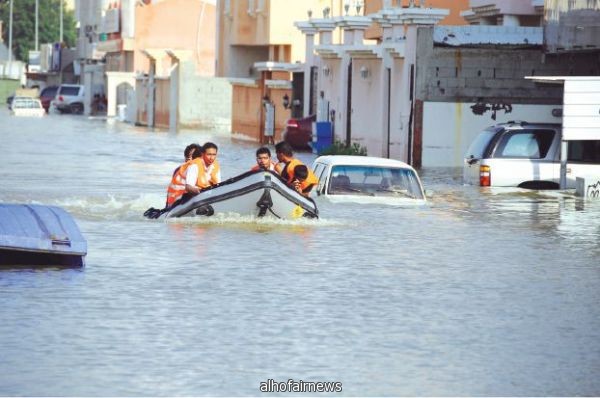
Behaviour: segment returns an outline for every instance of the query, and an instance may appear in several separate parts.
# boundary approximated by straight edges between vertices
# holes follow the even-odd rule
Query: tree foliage
[[[73,11],[67,9],[64,5],[63,0],[39,0],[39,44],[50,43],[54,43],[60,41],[60,3],[63,2],[63,40],[67,46],[74,47],[77,38],[75,17]],[[13,52],[17,60],[28,61],[28,51],[35,50],[35,0],[13,0],[13,33],[12,38]],[[4,39],[4,43],[8,46],[9,31],[9,0],[0,0],[0,18],[3,22],[2,33]]]

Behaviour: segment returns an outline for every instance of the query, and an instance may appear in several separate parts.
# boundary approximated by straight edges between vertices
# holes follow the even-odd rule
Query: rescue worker
[[[169,207],[176,201],[186,192],[185,187],[185,178],[187,169],[194,158],[199,158],[202,154],[202,147],[199,145],[194,143],[187,146],[184,151],[185,162],[176,168],[173,173],[171,182],[168,187],[167,194],[166,207]]]
[[[256,160],[257,164],[252,167],[250,171],[266,170],[275,171],[276,164],[272,161],[270,149],[266,147],[260,147],[256,152]]]
[[[185,181],[185,190],[187,194],[194,195],[198,194],[202,189],[219,184],[221,181],[220,167],[219,163],[216,159],[218,151],[217,145],[211,142],[206,142],[202,148],[203,152],[201,157],[193,159],[188,167],[187,166]]]
[[[318,179],[310,169],[305,165],[301,164],[294,167],[294,178],[292,183],[292,187],[298,192],[303,195],[307,197],[309,196],[310,192],[318,183]]]
[[[281,162],[276,165],[276,170],[281,176],[290,186],[294,179],[294,168],[298,165],[302,165],[302,163],[297,159],[293,157],[293,153],[292,148],[290,144],[286,142],[279,142],[275,147],[277,159]]]

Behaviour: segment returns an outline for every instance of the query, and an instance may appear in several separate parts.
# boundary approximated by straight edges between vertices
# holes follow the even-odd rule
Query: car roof
[[[338,165],[367,166],[391,167],[400,168],[406,168],[413,169],[410,165],[398,160],[385,158],[364,156],[334,155],[319,156],[315,161],[316,162],[322,163],[334,166]]]
[[[505,123],[499,123],[491,127],[494,128],[515,129],[534,128],[550,128],[559,129],[563,126],[559,123],[534,122],[532,123],[524,121],[510,121]]]

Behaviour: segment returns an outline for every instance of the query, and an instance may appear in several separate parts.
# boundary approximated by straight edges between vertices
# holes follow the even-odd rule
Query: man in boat
[[[311,191],[318,183],[318,179],[310,169],[306,165],[301,164],[294,167],[294,179],[292,182],[292,187],[298,192],[304,196],[308,197]]]
[[[256,152],[256,160],[257,164],[252,167],[251,171],[265,170],[275,171],[276,164],[272,161],[270,149],[266,147],[260,147]]]
[[[166,207],[169,207],[176,201],[186,192],[185,187],[185,178],[187,169],[191,163],[192,159],[202,156],[202,147],[199,145],[194,143],[187,146],[184,151],[184,163],[176,168],[173,173],[171,182],[168,187],[167,194]]]
[[[294,179],[294,168],[299,165],[302,165],[303,163],[297,159],[293,157],[293,151],[291,145],[284,141],[278,143],[275,147],[277,159],[280,161],[276,166],[276,170],[287,183],[291,185]]]
[[[216,160],[218,151],[217,145],[211,142],[206,142],[202,148],[203,152],[201,157],[193,159],[186,171],[185,186],[186,194],[195,195],[199,193],[202,189],[219,184],[221,182],[221,178],[219,162]]]

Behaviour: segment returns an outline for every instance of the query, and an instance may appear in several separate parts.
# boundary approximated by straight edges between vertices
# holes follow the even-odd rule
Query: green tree
[[[63,2],[63,40],[68,47],[72,47],[76,44],[77,34],[75,24],[75,19],[73,11],[67,10],[64,4],[63,0],[39,0],[39,44],[50,43],[54,43],[60,41],[60,3]],[[28,62],[28,51],[35,50],[35,0],[13,0],[13,52],[17,60]],[[8,45],[9,29],[9,0],[0,0],[0,18],[3,22],[3,36],[5,45]]]

